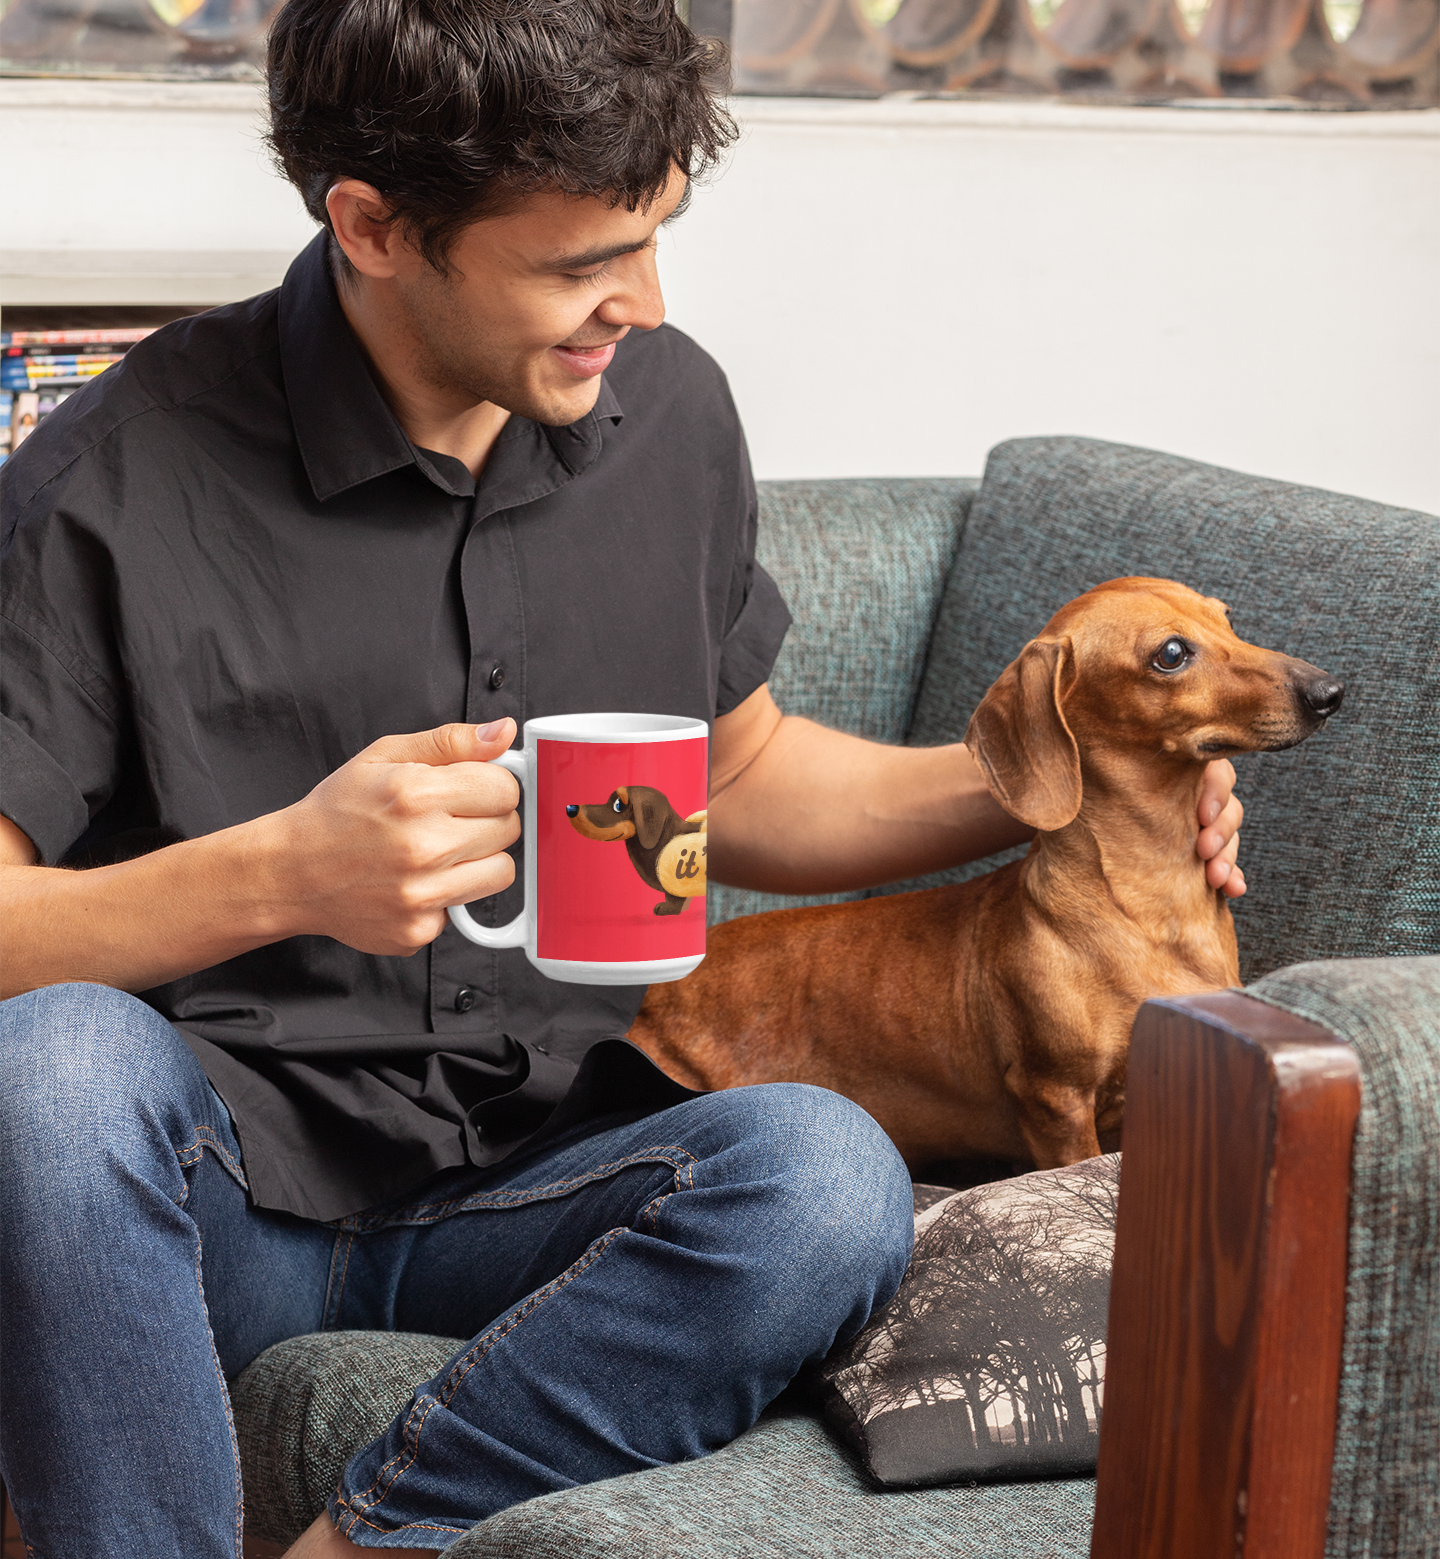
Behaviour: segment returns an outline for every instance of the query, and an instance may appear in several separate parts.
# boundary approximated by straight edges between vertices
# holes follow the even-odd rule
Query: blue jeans
[[[742,1432],[805,1362],[853,1335],[898,1286],[912,1243],[909,1181],[898,1155],[868,1115],[836,1094],[801,1085],[769,1085],[710,1095],[640,1119],[613,1118],[486,1171],[457,1171],[427,1185],[419,1199],[324,1225],[251,1207],[228,1113],[177,1031],[138,1000],[97,985],[46,988],[0,1006],[0,1470],[36,1559],[239,1559],[244,1506],[226,1383],[265,1348],[289,1336],[335,1328],[403,1329],[457,1338],[456,1359],[418,1392],[387,1433],[351,1460],[329,1511],[356,1545],[444,1549],[478,1520],[517,1501],[616,1474],[703,1455]]]

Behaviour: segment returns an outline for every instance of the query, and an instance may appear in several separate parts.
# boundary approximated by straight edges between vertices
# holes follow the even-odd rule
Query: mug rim
[[[541,739],[610,744],[685,740],[709,736],[708,722],[691,717],[655,714],[597,711],[537,717],[524,722],[523,738],[525,743]]]

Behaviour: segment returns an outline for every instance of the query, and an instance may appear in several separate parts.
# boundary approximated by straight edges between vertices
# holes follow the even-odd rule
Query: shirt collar
[[[415,466],[431,483],[454,496],[470,496],[476,488],[460,462],[427,454],[410,442],[374,381],[365,356],[338,302],[328,262],[328,235],[322,231],[293,261],[280,288],[278,321],[282,370],[299,451],[316,498],[322,502],[363,482],[407,466]],[[602,379],[595,409],[571,425],[542,429],[549,447],[570,477],[576,475],[597,457],[602,445],[600,421],[619,422],[624,415],[607,380]],[[511,425],[529,421],[512,416]]]

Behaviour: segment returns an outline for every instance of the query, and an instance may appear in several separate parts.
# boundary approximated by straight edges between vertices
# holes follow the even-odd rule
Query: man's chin
[[[576,382],[563,387],[538,386],[524,398],[528,404],[517,403],[510,406],[511,412],[548,426],[566,426],[581,419],[593,410],[599,396],[601,377],[597,375],[592,379]]]

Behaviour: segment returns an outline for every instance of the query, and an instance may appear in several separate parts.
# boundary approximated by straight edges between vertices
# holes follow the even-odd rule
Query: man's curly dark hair
[[[556,190],[640,209],[661,193],[675,167],[694,178],[712,166],[737,132],[722,100],[726,71],[722,45],[697,38],[676,14],[674,0],[285,0],[270,28],[267,66],[272,149],[315,220],[329,227],[324,196],[336,178],[353,177],[372,184],[427,262],[446,273],[450,246],[462,228],[534,191]]]

